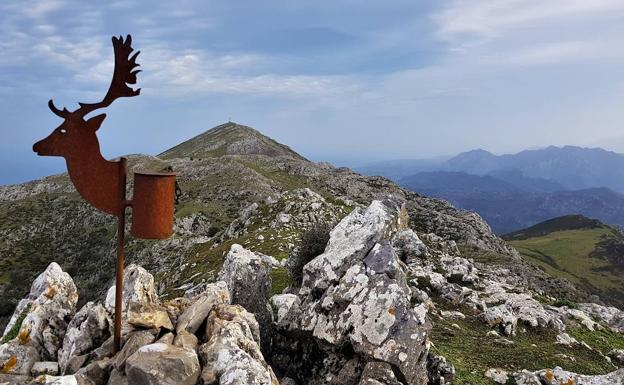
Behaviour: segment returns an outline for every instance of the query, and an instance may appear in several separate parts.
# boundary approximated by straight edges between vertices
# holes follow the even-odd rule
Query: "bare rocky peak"
[[[159,157],[165,159],[191,157],[196,158],[217,157],[225,155],[263,155],[275,157],[280,156],[287,156],[302,160],[306,160],[305,159],[285,145],[279,143],[250,127],[242,125],[232,122],[228,122],[213,128],[170,149],[160,154]]]

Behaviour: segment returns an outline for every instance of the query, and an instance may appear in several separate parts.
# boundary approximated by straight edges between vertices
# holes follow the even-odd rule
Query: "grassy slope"
[[[609,260],[591,255],[599,241],[605,237],[614,236],[614,230],[608,227],[600,228],[556,231],[546,235],[510,242],[521,254],[528,261],[537,265],[551,275],[567,279],[592,293],[602,296],[608,296],[619,301],[624,301],[624,282],[621,277],[621,272],[617,270]]]
[[[580,345],[569,347],[555,344],[557,332],[553,329],[529,328],[520,328],[517,337],[507,337],[507,344],[500,338],[485,336],[491,330],[479,317],[478,312],[468,308],[458,309],[448,303],[448,310],[460,310],[468,317],[464,320],[436,319],[431,335],[433,353],[444,355],[456,367],[456,378],[453,384],[464,385],[495,385],[493,381],[485,377],[484,372],[490,368],[500,368],[512,373],[521,369],[536,370],[558,366],[578,373],[593,374],[603,374],[614,370],[613,366],[593,350]],[[583,328],[569,327],[567,332],[579,340],[585,342],[592,348],[606,354],[612,349],[624,347],[624,335],[606,331],[590,332]],[[438,301],[439,305],[444,308],[444,301]]]

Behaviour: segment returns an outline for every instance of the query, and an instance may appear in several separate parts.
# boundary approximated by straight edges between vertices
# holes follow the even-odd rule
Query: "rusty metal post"
[[[117,220],[117,248],[116,271],[115,311],[114,324],[114,342],[113,355],[120,351],[121,344],[121,329],[123,298],[123,289],[124,267],[125,224],[126,194],[127,162],[127,158],[121,157],[119,164],[119,177],[120,181],[119,188],[119,198],[122,203]]]

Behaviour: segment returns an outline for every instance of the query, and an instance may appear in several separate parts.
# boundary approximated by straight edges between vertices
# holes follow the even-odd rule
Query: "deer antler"
[[[65,119],[66,118],[71,114],[66,108],[63,108],[63,110],[59,110],[54,104],[52,99],[50,99],[48,103],[48,106],[51,111],[56,115],[60,117]]]
[[[125,42],[122,36],[112,38],[115,60],[115,65],[112,80],[107,93],[103,100],[97,103],[79,103],[80,107],[72,113],[70,113],[65,107],[62,111],[55,107],[51,99],[48,104],[53,113],[63,118],[75,113],[82,117],[95,110],[107,107],[116,99],[120,97],[130,97],[139,95],[141,88],[134,90],[126,84],[136,84],[137,80],[137,74],[142,71],[134,69],[140,65],[135,61],[140,52],[138,50],[133,56],[129,56],[133,50],[131,46],[132,40],[131,36],[127,35]]]

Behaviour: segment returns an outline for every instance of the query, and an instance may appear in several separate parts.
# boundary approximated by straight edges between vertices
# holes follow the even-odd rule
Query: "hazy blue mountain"
[[[547,181],[542,185],[543,180],[535,179],[536,183],[529,183],[530,178],[525,179],[524,187],[519,187],[518,178],[513,183],[488,175],[482,176],[459,172],[438,172],[424,172],[400,179],[400,184],[419,193],[445,199],[459,207],[475,211],[485,218],[496,233],[505,233],[524,228],[554,217],[575,214],[580,214],[599,219],[606,223],[624,225],[624,196],[608,188],[596,188],[567,191],[548,191],[548,188],[557,186]]]
[[[514,154],[496,155],[481,149],[471,150],[457,155],[449,159],[429,159],[414,161],[389,161],[358,168],[358,171],[368,175],[381,175],[396,180],[421,172],[430,171],[454,171],[483,176],[490,175],[522,188],[528,184],[536,184],[545,192],[552,192],[560,190],[574,190],[590,188],[604,187],[624,193],[624,155],[599,148],[586,148],[571,146],[559,147],[551,146],[543,149],[527,150]]]
[[[474,150],[460,154],[444,163],[439,170],[444,171],[460,171],[472,174],[481,175],[495,174],[502,171],[516,170],[526,177],[543,179],[555,181],[565,189],[572,190],[599,187],[606,187],[620,192],[624,192],[624,155],[598,148],[584,148],[572,146],[559,147],[551,146],[543,149],[523,151],[516,154],[495,155],[483,150]]]

